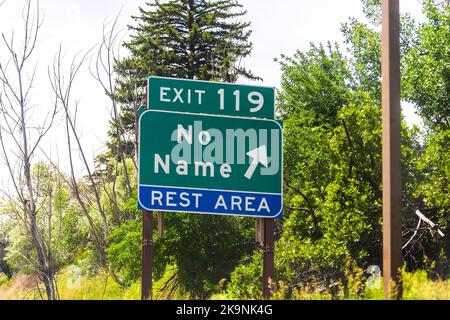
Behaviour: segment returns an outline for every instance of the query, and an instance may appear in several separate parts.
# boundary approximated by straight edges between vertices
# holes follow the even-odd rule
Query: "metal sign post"
[[[402,206],[401,169],[401,120],[400,97],[400,64],[399,35],[400,28],[399,9],[399,0],[382,0],[382,174],[383,196],[383,269],[384,291],[386,299],[400,298],[402,292],[400,274],[400,269],[402,265],[402,216],[401,212]]]
[[[142,260],[142,277],[141,300],[147,300],[152,299],[152,278],[153,256],[153,213],[150,211],[143,211],[143,227]]]
[[[273,283],[274,279],[274,218],[263,218],[262,221],[263,233],[264,231],[263,240],[263,298],[268,299],[270,298],[272,293],[270,285]]]
[[[143,210],[142,213],[143,214],[142,221],[142,250],[141,273],[141,300],[147,300],[152,299],[152,278],[153,256],[153,214],[151,211]],[[140,130],[139,126],[136,128],[137,136],[139,136],[139,130]],[[136,150],[136,153],[139,154],[139,145],[137,145],[138,150]],[[136,183],[139,184],[139,179]],[[148,108],[148,101],[146,106]],[[139,110],[138,112],[137,117],[139,114]]]

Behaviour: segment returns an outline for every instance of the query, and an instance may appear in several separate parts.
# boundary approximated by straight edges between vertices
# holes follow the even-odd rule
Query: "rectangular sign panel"
[[[149,77],[148,82],[148,105],[149,109],[158,110],[221,115],[262,118],[269,119],[274,119],[274,107],[275,89],[270,87],[264,87],[226,83],[158,77]]]
[[[140,115],[139,179],[139,192],[138,196],[140,209],[151,210],[218,214],[263,217],[275,217],[280,215],[282,210],[282,129],[279,122],[267,119],[256,119],[151,110],[147,110]]]

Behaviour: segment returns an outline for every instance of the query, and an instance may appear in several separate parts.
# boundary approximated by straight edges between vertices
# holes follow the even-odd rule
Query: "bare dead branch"
[[[120,121],[120,111],[116,99],[115,77],[116,77],[113,66],[113,63],[117,61],[114,51],[119,50],[120,46],[117,42],[119,38],[121,31],[117,30],[118,26],[118,20],[120,16],[120,11],[117,16],[111,22],[105,21],[103,24],[102,37],[97,54],[94,67],[90,66],[90,72],[92,76],[99,84],[105,93],[109,97],[111,104],[111,109],[109,112],[111,116],[111,122],[114,126],[117,139],[116,153],[115,158],[116,162],[115,169],[117,178],[117,164],[119,160],[121,161],[124,169],[127,189],[127,195],[131,197],[132,191],[132,187],[128,170],[126,163],[126,156],[123,149],[121,147],[123,141],[126,141],[124,137],[124,129]],[[113,195],[115,198],[116,193],[114,189]],[[113,186],[115,189],[115,182]]]
[[[39,171],[37,181],[34,181],[31,171],[34,151],[52,126],[53,120],[48,123],[46,119],[43,124],[33,125],[30,121],[35,106],[30,103],[32,90],[36,72],[36,64],[31,64],[30,58],[36,50],[39,31],[42,25],[42,21],[40,13],[39,1],[34,2],[28,0],[22,12],[24,33],[21,47],[15,46],[15,36],[13,31],[9,40],[5,34],[1,34],[2,43],[8,55],[6,63],[0,60],[0,83],[4,89],[0,97],[0,112],[3,119],[0,128],[0,150],[9,173],[16,195],[8,197],[23,212],[17,216],[23,221],[36,254],[36,260],[32,264],[37,272],[42,276],[46,290],[47,298],[51,300],[56,298],[55,291],[56,286],[54,264],[49,244],[44,238],[49,235],[39,226],[38,221],[44,210],[39,206],[40,188]],[[13,147],[7,147],[6,134],[10,140],[14,142]],[[54,119],[56,109],[49,113],[50,119]],[[33,71],[30,77],[27,72],[31,67]],[[50,227],[47,231],[52,232]]]

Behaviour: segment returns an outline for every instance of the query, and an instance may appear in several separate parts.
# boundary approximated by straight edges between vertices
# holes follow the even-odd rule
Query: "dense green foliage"
[[[346,285],[348,260],[362,268],[381,264],[381,88],[380,35],[375,26],[351,19],[342,26],[346,47],[344,52],[336,45],[311,44],[310,49],[304,52],[297,51],[293,57],[282,56],[279,62],[282,69],[282,86],[278,96],[278,107],[284,122],[284,169],[286,213],[276,245],[276,275],[285,288],[280,298],[295,297],[296,290],[309,285],[334,293],[336,282]],[[428,2],[424,6],[429,22],[419,25],[407,16],[402,17],[402,75],[404,86],[403,97],[415,104],[426,125],[422,132],[416,127],[402,126],[402,141],[404,244],[410,238],[418,221],[414,213],[418,208],[448,233],[448,186],[449,142],[447,130],[443,130],[448,111],[446,84],[446,69],[450,45],[448,33],[449,21],[449,7],[442,10]],[[420,236],[420,241],[411,243],[403,252],[408,270],[426,266],[427,257],[436,263],[434,271],[445,278],[448,274],[449,241],[431,230]],[[227,293],[234,297],[257,298],[261,293],[254,289],[260,282],[259,254],[255,254],[250,262],[246,259],[232,274]],[[372,22],[379,22],[379,1],[364,1],[366,13]]]
[[[450,129],[450,111],[448,107],[450,103],[450,48],[449,44],[450,34],[450,7],[442,7],[434,5],[432,1],[425,1],[424,9],[428,22],[420,26],[417,36],[418,40],[414,50],[409,50],[405,56],[407,62],[407,66],[404,79],[404,91],[407,99],[416,105],[420,115],[424,120],[428,128],[432,130],[446,130]]]
[[[222,217],[182,214],[173,216],[168,214],[166,220],[167,227],[165,237],[156,244],[156,263],[161,271],[172,264],[177,265],[177,281],[180,285],[181,290],[195,297],[205,298],[216,291],[222,279],[228,278],[230,273],[238,263],[242,256],[255,247],[253,240],[254,228],[254,219]]]
[[[141,277],[141,266],[140,261],[142,252],[141,248],[142,236],[142,224],[139,222],[131,220],[113,231],[110,238],[111,242],[109,247],[106,250],[109,260],[113,269],[120,271],[126,284],[129,285]]]

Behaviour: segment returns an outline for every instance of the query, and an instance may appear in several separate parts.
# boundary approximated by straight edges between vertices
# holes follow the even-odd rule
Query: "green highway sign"
[[[187,212],[264,217],[275,217],[280,215],[282,210],[282,128],[279,122],[269,119],[241,118],[228,116],[154,110],[147,110],[139,117],[139,208],[149,210]]]
[[[272,87],[266,87],[204,81],[158,77],[151,76],[148,80],[148,108],[154,110],[173,111],[206,114],[212,114],[245,117],[274,119],[274,107],[275,89]]]

